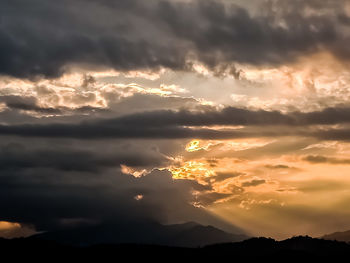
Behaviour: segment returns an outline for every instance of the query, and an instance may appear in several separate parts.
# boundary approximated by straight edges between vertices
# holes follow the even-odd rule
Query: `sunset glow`
[[[192,222],[214,226],[232,233],[281,239],[300,234],[318,237],[327,233],[350,230],[350,44],[350,5],[348,0],[325,1],[311,0],[300,1],[174,0],[63,1],[58,3],[36,0],[29,4],[22,0],[0,2],[0,201],[0,236],[17,236],[27,228],[35,232],[62,229],[70,222],[80,226],[130,222],[155,222],[164,225]]]

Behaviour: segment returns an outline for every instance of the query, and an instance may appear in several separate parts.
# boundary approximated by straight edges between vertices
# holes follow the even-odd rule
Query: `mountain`
[[[340,232],[336,232],[331,234],[323,235],[325,236],[321,237],[322,239],[331,240],[341,241],[346,242],[350,242],[350,230],[348,231]]]
[[[55,241],[62,244],[83,246],[87,246],[97,244],[148,244],[183,247],[195,247],[218,243],[235,242],[247,239],[248,237],[242,234],[233,234],[225,232],[212,226],[205,226],[192,222],[173,225],[164,225],[156,223],[138,223],[140,224],[121,223],[117,225],[109,224],[71,228],[58,231],[41,233],[30,237],[33,239]]]
[[[149,261],[153,262],[180,261],[187,261],[240,262],[338,262],[342,262],[350,257],[350,245],[344,242],[316,239],[308,237],[294,237],[280,242],[270,238],[255,238],[233,243],[217,244],[208,246],[192,248],[183,248],[171,246],[163,246],[134,244],[104,245],[102,244],[90,246],[72,246],[61,244],[57,242],[31,238],[14,239],[8,240],[0,238],[0,249],[2,257],[17,260],[40,262],[67,262],[74,261],[83,262],[88,261],[94,262],[125,261],[138,262]]]

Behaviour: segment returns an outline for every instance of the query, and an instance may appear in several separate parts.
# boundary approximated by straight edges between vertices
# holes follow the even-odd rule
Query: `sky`
[[[20,236],[72,226],[101,224],[106,223],[155,221],[164,224],[180,223],[190,221],[213,225],[230,232],[281,239],[300,234],[317,237],[327,233],[350,230],[350,72],[350,0],[117,0],[59,0],[1,0],[0,5],[0,237]]]

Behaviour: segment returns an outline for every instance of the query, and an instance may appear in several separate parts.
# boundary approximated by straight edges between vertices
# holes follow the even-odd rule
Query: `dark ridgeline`
[[[336,232],[322,236],[321,238],[323,239],[330,240],[334,240],[346,242],[350,242],[350,230],[342,232]]]
[[[194,222],[190,222],[182,224],[164,225],[154,222],[136,222],[123,222],[116,224],[104,224],[92,226],[84,226],[69,228],[50,232],[40,233],[29,238],[34,239],[53,241],[62,244],[74,246],[87,246],[103,244],[118,244],[125,243],[132,244],[136,243],[143,244],[152,244],[176,247],[196,247],[219,243],[237,242],[247,239],[248,236],[241,234],[234,234],[226,232],[212,226],[204,226]]]
[[[282,241],[276,241],[272,239],[264,238],[254,238],[239,242],[233,243],[218,244],[209,246],[194,248],[187,248],[163,246],[151,245],[129,244],[121,245],[112,245],[76,246],[63,245],[56,242],[31,238],[6,240],[7,239],[0,239],[0,252],[3,258],[9,256],[8,261],[23,259],[26,260],[34,260],[37,262],[66,262],[88,260],[92,260],[92,262],[125,262],[138,260],[143,261],[148,260],[165,262],[171,260],[179,260],[183,261],[196,260],[211,260],[215,262],[220,262],[220,260],[234,262],[253,262],[257,261],[276,262],[315,262],[319,261],[340,262],[345,262],[349,259],[350,253],[350,245],[344,242],[333,241],[300,236]]]

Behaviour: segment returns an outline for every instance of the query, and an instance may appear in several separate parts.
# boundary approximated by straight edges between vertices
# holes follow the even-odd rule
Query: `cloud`
[[[278,165],[265,165],[265,167],[269,169],[274,169],[272,170],[277,169],[288,169],[292,168],[287,165],[280,164]]]
[[[36,98],[34,97],[29,97],[17,96],[11,95],[13,96],[0,96],[0,102],[4,103],[8,108],[17,110],[32,111],[45,114],[60,114],[61,110],[56,108],[50,107],[40,107]]]
[[[320,155],[309,155],[307,156],[302,158],[302,160],[306,161],[313,164],[323,164],[321,163],[328,164],[341,164],[345,165],[350,164],[350,159],[345,159],[330,157],[328,157]]]
[[[217,182],[225,180],[231,178],[237,177],[243,175],[244,175],[244,173],[238,172],[217,172],[215,175],[215,182]]]
[[[222,222],[209,214],[202,208],[195,208],[192,204],[196,202],[213,203],[222,196],[207,198],[193,195],[194,191],[204,192],[209,189],[192,180],[174,180],[170,172],[158,170],[154,167],[165,167],[169,165],[169,159],[157,149],[144,142],[110,141],[96,143],[82,144],[74,140],[70,140],[58,142],[51,140],[47,142],[40,140],[33,141],[23,140],[23,142],[9,143],[2,141],[0,147],[0,219],[10,222],[16,222],[22,225],[33,225],[37,231],[50,230],[66,227],[69,222],[76,224],[90,224],[109,223],[116,224],[124,222],[145,222],[154,221],[162,223],[173,223],[191,221],[225,227],[233,231],[238,229],[233,226]],[[138,178],[121,172],[121,163],[140,170],[145,168],[149,169],[149,174]],[[134,196],[143,196],[137,201]]]
[[[349,124],[349,108],[328,108],[321,111],[305,113],[301,112],[282,113],[277,111],[253,110],[227,107],[222,110],[206,109],[200,111],[178,110],[180,111],[162,110],[136,113],[109,119],[92,119],[76,123],[57,123],[52,118],[50,123],[36,124],[0,125],[0,135],[13,135],[29,137],[46,137],[92,139],[111,138],[159,138],[176,139],[183,138],[218,139],[264,137],[285,136],[295,136],[312,137],[326,139],[347,140],[349,136],[346,129],[324,128],[320,129],[315,125]],[[244,125],[248,127],[241,129],[209,128],[218,125]],[[279,126],[277,130],[272,126]],[[259,130],[253,127],[260,127]]]
[[[262,179],[252,179],[254,180],[244,182],[240,185],[243,187],[249,187],[256,186],[266,183],[266,180]]]
[[[210,193],[206,193],[202,194],[199,196],[200,204],[201,205],[205,206],[210,205],[216,202],[219,202],[228,198],[232,196],[232,194],[228,194],[213,192],[208,192]]]
[[[313,136],[321,140],[330,140],[349,141],[350,139],[350,130],[347,128],[330,128],[332,129],[327,129],[316,131],[314,132]]]
[[[40,102],[37,97],[31,96],[9,95],[0,96],[0,105],[1,103],[5,106],[0,113],[1,123],[32,123],[49,122],[53,119],[61,121],[68,121],[74,119],[81,119],[88,116],[98,115],[107,115],[109,112],[109,110],[105,108],[90,106],[86,106],[70,107],[58,105],[42,106]],[[41,100],[46,101],[42,97]]]
[[[67,148],[59,149],[52,149],[48,147],[41,147],[38,149],[31,149],[23,145],[12,143],[0,148],[0,169],[3,170],[14,171],[24,169],[46,168],[64,171],[98,172],[111,168],[119,168],[120,164],[122,164],[134,167],[155,167],[165,165],[168,161],[164,156],[157,152],[144,149],[143,152],[133,152],[126,149],[118,152],[115,149],[113,153],[98,153],[94,151]]]
[[[317,3],[311,0],[298,2],[298,9],[289,1],[274,1],[274,6],[265,2],[259,7],[261,12],[253,15],[250,10],[222,1],[180,1],[158,0],[144,2],[137,0],[106,1],[88,0],[50,2],[35,0],[28,3],[22,0],[1,2],[0,47],[1,53],[0,73],[25,78],[31,78],[39,76],[57,77],[73,65],[95,69],[112,68],[121,71],[168,68],[175,70],[192,70],[192,61],[197,61],[215,72],[230,71],[236,76],[235,63],[244,63],[256,65],[273,65],[291,62],[302,56],[325,50],[344,60],[349,59],[350,51],[345,44],[349,38],[340,28],[347,25],[348,16],[344,12],[345,1]],[[319,12],[327,9],[333,12]]]
[[[143,204],[142,206],[134,201],[134,196],[141,192],[145,192],[152,197],[152,190],[140,186],[136,183],[129,180],[127,175],[120,176],[116,176],[109,187],[107,183],[102,181],[109,178],[105,176],[94,179],[83,174],[65,173],[64,177],[57,172],[51,171],[49,175],[43,171],[37,170],[32,172],[10,174],[12,173],[2,174],[1,179],[1,197],[5,201],[0,201],[1,213],[1,217],[9,221],[33,224],[39,230],[47,230],[51,228],[56,228],[60,226],[60,220],[65,219],[83,218],[99,222],[103,222],[112,220],[116,223],[127,219],[142,220],[158,220],[162,219],[162,213],[157,205]],[[152,211],[153,216],[146,215]],[[73,182],[68,181],[70,176]]]
[[[102,125],[98,122],[94,123],[83,123],[75,125],[73,124],[45,124],[31,125],[27,124],[19,125],[0,125],[0,135],[11,135],[29,137],[68,138],[83,139],[105,139],[122,138],[126,139],[130,138],[151,139],[175,139],[192,138],[197,137],[202,139],[219,138],[225,139],[232,138],[241,138],[255,136],[237,131],[219,131],[211,129],[200,129],[196,130],[187,128],[177,127],[165,127],[157,128],[137,126],[124,126],[107,125]]]
[[[90,222],[96,224],[109,222],[115,225],[125,222],[129,222],[132,228],[132,222],[145,222],[154,221],[163,223],[180,222],[193,220],[206,224],[220,224],[220,220],[216,219],[208,214],[202,209],[191,205],[195,200],[192,194],[193,189],[201,189],[197,182],[186,180],[173,180],[170,173],[166,172],[154,171],[149,175],[139,178],[117,172],[112,173],[94,174],[89,175],[83,172],[62,172],[55,170],[47,171],[39,169],[30,169],[22,172],[2,171],[0,178],[0,198],[0,215],[3,220],[33,225],[37,231],[59,229],[67,226],[67,222],[75,222],[75,224],[85,224]],[[135,200],[137,195],[142,195],[143,199]],[[231,225],[231,230],[236,229]]]
[[[322,209],[323,204],[315,202],[321,198],[311,194],[332,192],[334,202],[346,196],[326,184],[317,185],[315,174],[326,177],[334,172],[333,166],[322,165],[321,175],[316,165],[311,171],[293,167],[301,160],[300,167],[308,164],[349,164],[349,160],[335,154],[349,151],[345,141],[350,141],[350,107],[346,105],[348,75],[346,69],[350,59],[349,36],[349,1],[287,0],[241,1],[242,7],[225,0],[118,0],[33,1],[13,0],[0,2],[0,84],[3,88],[0,93],[0,219],[9,222],[16,222],[22,226],[34,225],[37,230],[49,230],[72,224],[141,221],[173,222],[196,221],[204,224],[218,222],[199,206],[203,206],[233,222],[241,216],[243,227],[256,220],[256,228],[273,230],[270,222],[291,205],[307,205],[305,209],[291,211],[276,230],[283,230],[301,212]],[[277,210],[264,220],[263,207]],[[322,140],[340,141],[335,145],[320,147]],[[303,191],[311,193],[307,200],[298,194]],[[339,167],[338,174],[346,174],[346,165]],[[309,182],[305,182],[305,173],[312,177]],[[314,216],[305,222],[315,223]],[[225,78],[229,74],[236,79]],[[348,185],[342,178],[342,185]]]
[[[346,107],[339,107],[327,108],[320,111],[308,112],[297,112],[283,113],[278,111],[256,110],[252,110],[243,108],[231,107],[226,107],[222,110],[218,110],[209,107],[198,111],[181,110],[177,111],[169,110],[161,110],[137,113],[123,116],[109,122],[113,122],[131,126],[136,125],[150,126],[154,127],[175,126],[206,126],[229,125],[265,126],[274,125],[300,126],[313,125],[328,125],[350,123],[350,108]]]

